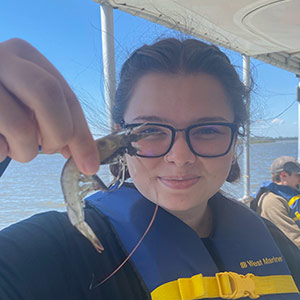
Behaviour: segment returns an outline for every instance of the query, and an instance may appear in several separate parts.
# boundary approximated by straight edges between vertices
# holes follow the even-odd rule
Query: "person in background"
[[[238,74],[228,58],[218,47],[193,39],[168,38],[141,47],[133,52],[122,67],[112,112],[115,128],[137,130],[140,134],[136,155],[125,154],[119,165],[131,179],[118,188],[96,193],[86,200],[85,219],[102,243],[104,250],[99,254],[93,246],[69,221],[66,213],[48,212],[37,215],[6,228],[0,232],[0,299],[7,300],[136,300],[227,299],[246,297],[274,300],[299,300],[300,296],[296,284],[300,287],[300,251],[281,232],[238,201],[225,196],[221,189],[225,181],[233,182],[239,179],[239,169],[236,157],[236,142],[241,138],[248,120],[246,101],[249,91],[241,81]],[[90,175],[95,174],[99,166],[99,156],[77,98],[63,78],[47,59],[25,41],[13,39],[0,44],[0,160],[7,156],[20,161],[29,161],[37,155],[39,144],[45,153],[61,152],[66,158],[72,156],[81,172]],[[129,261],[123,264],[132,252]]]
[[[299,249],[300,247],[300,198],[299,186],[300,184],[300,165],[294,157],[288,156],[282,156],[276,159],[275,159],[270,168],[272,175],[272,182],[266,182],[261,185],[253,202],[252,207],[258,214],[274,223]]]

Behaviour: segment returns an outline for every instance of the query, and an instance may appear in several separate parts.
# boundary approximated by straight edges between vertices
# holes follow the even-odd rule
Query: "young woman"
[[[242,297],[269,299],[300,299],[294,280],[299,284],[299,253],[297,248],[275,227],[261,219],[243,205],[222,195],[220,188],[226,180],[231,182],[239,178],[239,170],[235,152],[237,139],[242,135],[247,116],[245,105],[247,91],[229,60],[217,47],[193,40],[164,39],[152,45],[146,45],[135,51],[123,65],[112,113],[116,128],[135,128],[145,123],[140,129],[148,135],[138,142],[138,152],[136,156],[125,155],[125,165],[132,182],[107,192],[99,192],[87,199],[86,219],[102,242],[105,250],[100,255],[92,246],[70,223],[65,214],[54,212],[40,214],[5,229],[0,233],[0,299],[154,299],[161,300],[222,298],[235,299]],[[48,153],[59,151],[67,157],[72,155],[81,171],[87,174],[95,173],[99,164],[97,153],[76,97],[52,65],[34,49],[23,41],[11,40],[2,44],[0,50],[5,72],[1,71],[0,153],[3,160],[8,155],[14,159],[26,161],[35,157],[39,144]],[[137,248],[127,263],[111,276],[138,244]],[[146,237],[139,243],[145,231]]]

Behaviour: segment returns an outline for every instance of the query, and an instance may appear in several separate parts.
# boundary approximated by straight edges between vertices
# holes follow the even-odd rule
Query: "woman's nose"
[[[195,162],[196,158],[196,154],[192,153],[187,143],[185,133],[183,132],[177,132],[174,143],[171,148],[169,152],[165,155],[165,160],[170,163],[175,163],[176,165],[180,167],[185,165],[186,164]]]

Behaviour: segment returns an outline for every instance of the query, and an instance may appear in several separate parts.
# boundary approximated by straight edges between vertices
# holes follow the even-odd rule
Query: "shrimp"
[[[107,190],[108,188],[97,175],[93,175],[89,176],[85,175],[79,171],[72,157],[68,159],[63,168],[61,176],[61,185],[67,209],[67,214],[71,224],[77,228],[81,234],[82,234],[92,243],[96,250],[100,253],[104,250],[103,246],[89,225],[85,222],[84,215],[84,197],[90,192],[96,190]],[[101,164],[109,164],[118,163],[123,158],[124,154],[135,155],[138,149],[132,146],[132,142],[136,142],[145,136],[145,134],[139,133],[136,134],[132,132],[135,129],[125,129],[99,139],[95,141],[97,145],[101,160]],[[115,184],[118,180],[124,181],[124,172],[121,169],[117,177],[111,184],[111,185]]]

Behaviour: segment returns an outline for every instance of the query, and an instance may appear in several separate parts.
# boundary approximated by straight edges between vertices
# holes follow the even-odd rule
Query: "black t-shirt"
[[[51,212],[39,214],[0,231],[0,300],[61,300],[99,300],[103,299],[108,300],[130,299],[134,300],[151,299],[143,282],[138,276],[130,262],[126,263],[124,267],[109,280],[97,288],[91,288],[108,276],[125,259],[127,254],[121,249],[121,245],[108,222],[99,212],[92,208],[85,209],[86,219],[104,245],[105,252],[98,254],[89,241],[78,232],[76,228],[72,226],[65,213]]]

